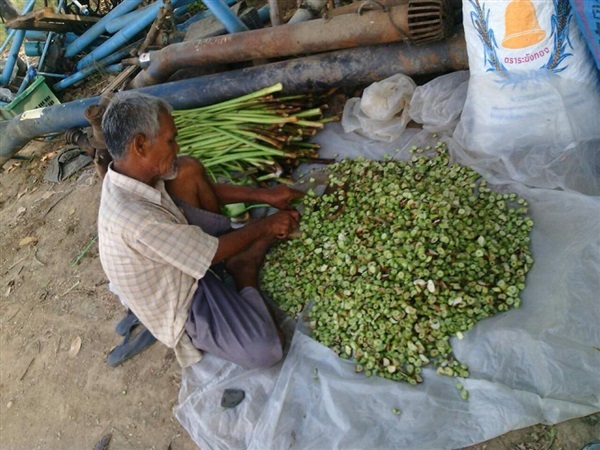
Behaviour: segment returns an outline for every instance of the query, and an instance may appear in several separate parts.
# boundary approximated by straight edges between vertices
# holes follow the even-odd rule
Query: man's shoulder
[[[111,212],[118,212],[122,210],[126,211],[136,204],[140,202],[138,198],[126,190],[113,183],[108,178],[103,181],[100,203],[100,216],[102,217],[103,213],[110,215]]]
[[[100,200],[99,217],[107,220],[114,221],[120,219],[131,221],[137,219],[142,220],[151,216],[156,216],[158,208],[156,205],[140,197],[133,195],[121,190],[117,189],[115,191],[103,192]]]
[[[99,223],[109,224],[119,224],[126,223],[130,226],[140,227],[150,222],[172,222],[176,219],[160,205],[142,196],[137,195],[133,192],[122,188],[115,184],[104,182],[100,201],[99,214]]]

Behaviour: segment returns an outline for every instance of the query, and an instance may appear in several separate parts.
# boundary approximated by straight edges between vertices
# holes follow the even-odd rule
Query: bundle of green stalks
[[[195,109],[175,111],[173,115],[178,131],[178,141],[181,153],[195,157],[203,163],[213,180],[229,180],[237,183],[251,181],[259,182],[274,179],[281,182],[287,182],[291,172],[300,162],[328,162],[318,158],[319,145],[307,141],[328,122],[340,119],[336,117],[323,118],[323,110],[326,106],[316,107],[312,106],[321,99],[305,94],[278,97],[272,94],[282,91],[283,87],[280,83],[251,94],[220,103]]]

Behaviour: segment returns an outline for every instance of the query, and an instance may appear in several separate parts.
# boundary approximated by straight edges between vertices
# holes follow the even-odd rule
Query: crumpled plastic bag
[[[453,130],[458,122],[466,100],[469,76],[469,70],[454,72],[440,76],[425,84],[416,88],[410,102],[409,116],[414,121],[423,125],[423,129],[430,131],[444,131]]]
[[[361,98],[353,98],[348,100],[345,106],[342,118],[342,125],[346,133],[356,132],[361,135],[378,141],[391,142],[399,137],[405,129],[410,119],[408,111],[411,99],[417,84],[409,77],[402,74],[397,74],[384,80],[374,83],[365,89]]]
[[[15,99],[16,95],[6,88],[0,88],[0,101],[7,103],[10,103]]]

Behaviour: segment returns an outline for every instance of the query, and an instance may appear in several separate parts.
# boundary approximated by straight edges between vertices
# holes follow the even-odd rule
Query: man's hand
[[[216,263],[226,260],[245,251],[251,245],[259,241],[265,241],[270,245],[274,243],[274,239],[283,239],[288,237],[298,226],[300,215],[297,210],[281,211],[250,223],[242,227],[218,236],[219,244],[212,261]]]
[[[280,211],[263,219],[266,222],[268,233],[275,238],[282,239],[286,238],[297,228],[300,215],[297,210],[287,210],[285,211]]]
[[[270,205],[281,210],[292,210],[294,209],[291,203],[293,200],[298,199],[304,196],[304,193],[300,191],[292,189],[284,185],[277,185],[277,186],[267,189],[264,195],[264,201]]]

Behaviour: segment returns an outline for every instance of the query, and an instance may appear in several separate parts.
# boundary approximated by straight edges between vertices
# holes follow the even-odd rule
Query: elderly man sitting
[[[290,205],[290,201],[300,197],[301,193],[283,186],[265,189],[211,183],[202,164],[193,158],[178,157],[177,130],[171,115],[171,107],[162,100],[141,93],[118,93],[111,101],[103,117],[102,127],[106,143],[113,160],[103,182],[98,222],[100,257],[102,265],[113,287],[128,306],[157,339],[175,350],[179,362],[184,367],[201,360],[201,349],[249,368],[267,367],[282,359],[282,339],[271,312],[258,290],[258,272],[268,248],[278,239],[285,239],[298,226],[299,214]],[[230,221],[220,213],[221,205],[240,202],[265,202],[281,210],[274,214],[235,230],[230,229]],[[237,289],[222,282],[209,268],[220,261],[234,278]]]

